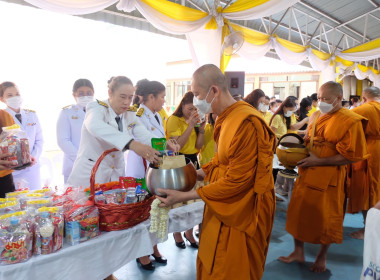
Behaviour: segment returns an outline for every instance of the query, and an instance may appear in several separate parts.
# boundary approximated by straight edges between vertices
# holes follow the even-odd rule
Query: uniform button
[[[114,169],[114,166],[111,166],[111,169]]]
[[[112,158],[115,158],[115,155],[112,155]]]

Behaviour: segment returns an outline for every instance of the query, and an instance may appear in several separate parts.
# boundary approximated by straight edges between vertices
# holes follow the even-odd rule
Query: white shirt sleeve
[[[107,123],[105,118],[108,109],[104,106],[100,105],[96,102],[92,102],[87,105],[86,116],[83,125],[86,127],[90,134],[99,139],[101,139],[121,151],[122,151],[126,144],[132,140],[132,134],[128,131],[121,132],[113,126]]]

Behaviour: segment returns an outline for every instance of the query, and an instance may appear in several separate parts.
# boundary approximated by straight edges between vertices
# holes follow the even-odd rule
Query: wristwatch
[[[129,150],[130,144],[133,143],[131,142],[135,140],[133,139],[132,139],[124,146],[123,151],[124,152],[127,150]]]

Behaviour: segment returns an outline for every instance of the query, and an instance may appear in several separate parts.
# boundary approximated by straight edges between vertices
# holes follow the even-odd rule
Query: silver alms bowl
[[[151,193],[160,196],[165,196],[157,191],[158,188],[176,190],[185,192],[191,190],[195,186],[197,175],[194,165],[190,162],[185,166],[180,168],[172,169],[156,169],[149,166],[146,175],[146,184],[148,188]]]

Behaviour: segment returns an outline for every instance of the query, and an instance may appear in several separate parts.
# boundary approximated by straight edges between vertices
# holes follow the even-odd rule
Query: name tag
[[[72,119],[78,119],[78,116],[72,116]]]
[[[27,126],[32,126],[36,125],[36,123],[28,123]]]
[[[136,125],[136,123],[134,122],[128,125],[128,130],[133,129]]]

